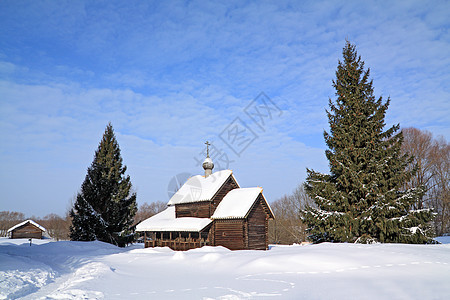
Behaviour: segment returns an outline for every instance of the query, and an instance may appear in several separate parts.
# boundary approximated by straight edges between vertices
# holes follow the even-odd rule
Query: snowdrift
[[[102,242],[69,242],[35,241],[30,247],[27,240],[16,241],[0,238],[0,299],[87,299],[264,299],[447,299],[450,294],[450,244],[426,245],[377,244],[373,245],[337,244],[274,246],[268,251],[230,251],[222,247],[205,247],[184,252],[176,252],[166,248],[143,249],[141,244],[122,249]]]

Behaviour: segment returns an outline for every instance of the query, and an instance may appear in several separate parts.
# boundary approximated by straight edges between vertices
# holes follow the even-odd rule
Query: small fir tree
[[[428,237],[432,215],[431,210],[412,210],[412,205],[423,192],[420,188],[405,190],[400,190],[413,174],[414,170],[408,171],[407,167],[412,159],[400,151],[403,138],[398,125],[393,126],[385,131],[385,115],[389,105],[390,99],[383,103],[382,97],[376,99],[373,93],[372,80],[369,80],[370,69],[364,70],[364,63],[357,54],[355,46],[347,42],[343,50],[343,62],[339,61],[333,86],[337,97],[335,101],[329,100],[330,109],[327,113],[331,133],[324,132],[325,141],[327,145],[326,156],[329,161],[330,174],[323,174],[307,169],[306,191],[315,201],[317,207],[308,207],[303,213],[304,220],[308,225],[309,237],[314,242],[366,242],[377,241],[384,242],[425,243],[431,241]]]
[[[76,200],[70,214],[72,221],[72,225],[70,228],[70,236],[71,240],[82,241],[89,241],[98,240],[117,245],[122,245],[126,235],[130,233],[130,230],[136,210],[136,194],[131,191],[131,184],[130,177],[125,175],[126,167],[122,163],[122,159],[119,146],[115,137],[112,125],[108,124],[102,139],[95,153],[93,162],[88,169],[84,182],[82,183],[81,190],[77,195]]]

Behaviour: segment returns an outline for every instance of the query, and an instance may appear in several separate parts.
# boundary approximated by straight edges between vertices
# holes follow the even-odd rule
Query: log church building
[[[241,188],[235,178],[231,170],[224,170],[213,173],[214,164],[209,155],[207,142],[207,156],[203,163],[205,174],[191,177],[186,182],[172,197],[168,203],[168,207],[163,211],[143,221],[136,226],[136,231],[144,233],[145,247],[169,247],[174,250],[187,250],[204,246],[223,246],[232,250],[240,250],[247,249],[264,250],[268,249],[268,220],[273,219],[274,215],[262,192],[262,187]]]

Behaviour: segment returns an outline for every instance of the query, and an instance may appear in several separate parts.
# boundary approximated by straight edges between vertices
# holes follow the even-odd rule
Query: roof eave
[[[246,219],[246,217],[242,216],[238,217],[224,217],[212,218],[212,220],[233,220]]]
[[[29,223],[41,230],[42,232],[46,232],[47,230],[43,227],[37,223],[30,219],[28,219],[14,226],[7,230],[7,234],[8,233]]]
[[[170,206],[182,204],[187,204],[201,202],[211,201],[211,199],[200,199],[202,200],[189,201],[178,203],[169,203],[166,205]]]

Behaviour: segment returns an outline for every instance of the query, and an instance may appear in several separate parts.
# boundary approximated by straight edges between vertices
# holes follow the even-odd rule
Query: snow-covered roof
[[[185,184],[175,193],[169,201],[167,205],[173,205],[177,204],[204,201],[210,201],[220,188],[231,175],[232,177],[232,170],[223,170],[214,173],[207,177],[200,175],[194,176],[189,178]]]
[[[247,215],[263,189],[260,187],[256,187],[252,188],[242,188],[234,189],[227,193],[227,194],[220,203],[211,218],[216,219],[245,218]]]
[[[136,226],[136,231],[169,231],[196,232],[200,231],[210,224],[212,220],[208,218],[202,218],[186,217],[176,218],[175,211],[175,206],[171,206],[163,211],[143,221]]]
[[[32,220],[29,219],[14,226],[7,230],[8,234],[10,232],[17,228],[18,228],[28,223],[32,224],[37,227],[43,231],[46,231],[46,229],[37,223]]]

